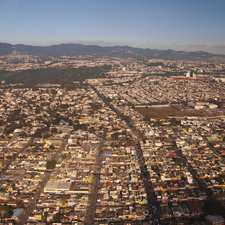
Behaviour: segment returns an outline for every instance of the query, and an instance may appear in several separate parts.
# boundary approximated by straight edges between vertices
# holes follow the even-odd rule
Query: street
[[[24,211],[19,220],[16,224],[21,225],[25,224],[27,222],[28,218],[28,217],[33,211],[36,206],[38,199],[39,198],[41,193],[43,192],[44,188],[49,180],[51,175],[51,172],[53,171],[45,171],[41,182],[40,181],[39,186],[35,193],[33,194],[33,198],[29,205],[29,206],[24,208]],[[68,140],[68,136],[62,143],[58,150],[57,151],[54,156],[54,159],[57,160],[59,159],[60,155],[66,146]]]
[[[102,158],[102,151],[103,139],[102,139],[97,149],[95,161],[95,167],[92,176],[91,188],[89,196],[89,206],[86,211],[86,213],[84,219],[84,224],[87,225],[92,225],[94,221],[95,210],[96,206],[98,192],[100,179],[101,166]]]
[[[24,151],[25,151],[25,149],[29,146],[33,139],[31,138],[33,137],[31,137],[26,145],[16,154],[9,160],[8,161],[4,167],[3,172],[5,172],[8,168],[11,163],[18,157],[18,155]]]
[[[161,211],[159,203],[158,203],[155,195],[150,181],[149,180],[149,179],[144,178],[143,181],[147,195],[148,199],[148,203],[150,207],[152,215],[153,215],[153,224],[162,224],[162,221],[160,220],[161,216]],[[117,115],[119,117],[126,122],[129,127],[134,133],[137,136],[138,140],[141,140],[145,138],[141,132],[130,122],[125,118],[125,116],[116,109],[115,108],[110,106],[110,105],[106,100],[105,96],[101,95],[96,89],[97,88],[92,87],[98,95],[98,96],[102,98],[102,99]],[[138,157],[139,164],[141,172],[141,174],[145,177],[148,171],[147,170],[147,166],[146,168],[145,162],[141,148],[140,143],[140,141],[136,141],[136,149]]]

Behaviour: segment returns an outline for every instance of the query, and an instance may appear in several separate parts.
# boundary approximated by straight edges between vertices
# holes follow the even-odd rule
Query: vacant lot
[[[150,107],[146,108],[146,107],[141,108],[137,107],[139,108],[135,108],[135,110],[142,114],[144,116],[145,116],[149,114],[151,118],[162,119],[166,118],[168,116],[175,116],[179,117],[188,116],[206,116],[205,114],[198,112],[200,111],[194,110],[190,110],[182,111],[173,107]]]

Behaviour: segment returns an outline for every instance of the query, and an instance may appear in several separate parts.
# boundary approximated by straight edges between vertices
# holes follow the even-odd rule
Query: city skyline
[[[0,3],[0,18],[2,22],[0,23],[1,35],[0,42],[5,42],[14,44],[49,45],[63,43],[95,44],[101,46],[128,45],[134,47],[191,51],[204,51],[219,54],[225,54],[225,44],[224,40],[225,34],[223,27],[225,20],[224,10],[225,2],[221,0],[213,1],[180,1],[176,0],[172,1],[167,1],[163,0],[158,2],[144,0],[140,2],[134,1],[92,1],[88,0],[84,1],[64,1],[60,0],[54,1],[41,1],[14,0],[10,1],[2,0]]]

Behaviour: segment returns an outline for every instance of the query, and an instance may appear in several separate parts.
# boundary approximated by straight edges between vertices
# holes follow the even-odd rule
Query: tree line
[[[84,66],[77,68],[65,68],[67,69],[59,68],[52,68],[40,69],[28,70],[13,72],[0,71],[0,81],[5,81],[5,84],[9,84],[22,83],[25,85],[34,85],[42,83],[54,83],[64,85],[73,83],[75,81],[83,81],[86,79],[105,77],[105,73],[109,71],[112,67],[111,65],[102,65],[104,66],[100,66],[90,67]]]

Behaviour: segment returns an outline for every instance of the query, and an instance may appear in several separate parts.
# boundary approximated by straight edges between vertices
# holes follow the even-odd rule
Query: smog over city
[[[5,225],[92,225],[113,224],[139,225],[224,224],[225,216],[225,28],[225,1],[163,0],[158,1],[148,0],[135,1],[73,0],[0,0],[0,7],[0,199],[0,224]]]

